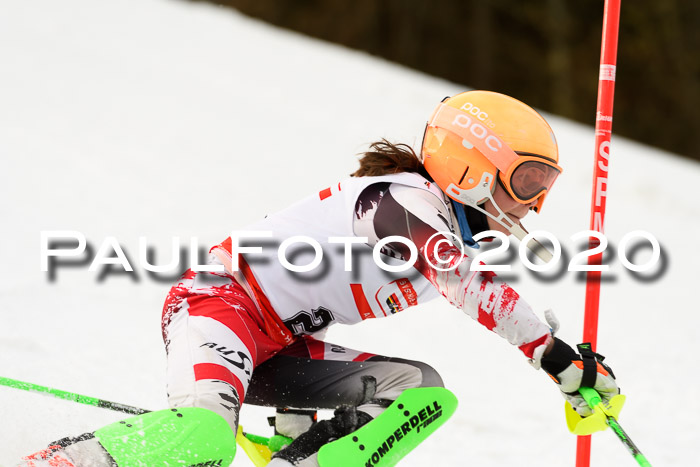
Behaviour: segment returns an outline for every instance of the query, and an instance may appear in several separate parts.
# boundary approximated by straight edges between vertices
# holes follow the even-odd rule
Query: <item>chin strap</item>
[[[498,212],[498,216],[495,216],[478,205],[469,204],[469,206],[484,214],[506,228],[509,232],[521,241],[528,233],[520,223],[516,224],[505,214],[492,197],[487,197]],[[472,232],[467,220],[463,203],[450,199],[452,209],[455,215],[461,236],[466,245],[472,248],[479,249],[478,243],[474,241]],[[542,260],[546,263],[553,259],[553,255],[546,247],[533,238],[525,245]]]
[[[539,257],[543,261],[547,263],[553,259],[553,255],[547,248],[534,238],[531,238],[526,246]],[[529,233],[522,227],[522,224],[509,227],[509,231],[522,242],[523,238]]]
[[[505,214],[492,197],[488,198],[499,214],[497,217],[489,213],[484,209],[477,206],[474,207],[507,229],[513,235],[521,241],[523,240],[528,233],[524,228],[521,223],[516,224]],[[537,255],[543,262],[547,263],[553,259],[553,255],[547,248],[534,238],[531,238],[527,244],[527,248]]]

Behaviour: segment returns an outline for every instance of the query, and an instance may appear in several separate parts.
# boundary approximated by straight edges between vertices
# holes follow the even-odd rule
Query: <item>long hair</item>
[[[364,152],[359,160],[360,168],[350,175],[354,177],[371,176],[377,176],[407,172],[413,172],[418,173],[430,180],[430,177],[413,149],[409,146],[402,143],[394,144],[384,139],[371,144],[368,151]]]

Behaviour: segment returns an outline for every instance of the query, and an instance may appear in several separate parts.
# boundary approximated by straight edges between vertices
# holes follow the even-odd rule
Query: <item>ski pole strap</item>
[[[576,345],[581,356],[583,367],[583,371],[581,383],[581,387],[590,388],[594,388],[597,376],[597,365],[598,361],[597,359],[598,355],[592,351],[590,342]]]

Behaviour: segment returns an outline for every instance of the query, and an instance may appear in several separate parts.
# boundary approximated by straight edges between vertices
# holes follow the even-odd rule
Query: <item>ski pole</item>
[[[139,415],[151,412],[145,409],[97,398],[48,387],[0,376],[0,385],[13,388],[46,395],[83,404],[135,415]],[[281,448],[280,441],[286,441],[287,445],[291,440],[285,438],[281,436],[276,436],[269,439],[265,446],[267,446],[273,438],[280,438],[273,440],[277,442],[277,449]],[[263,437],[257,437],[247,434],[246,436],[263,439]],[[237,437],[237,443],[242,443]],[[246,446],[241,445],[245,450]]]
[[[623,429],[615,417],[609,414],[606,409],[599,394],[595,389],[587,387],[582,387],[578,390],[590,407],[595,410],[598,405],[606,417],[606,422],[620,440],[627,448],[640,466],[645,467],[651,467],[651,465],[646,458],[637,447]]]
[[[88,396],[78,394],[53,388],[16,380],[4,377],[0,377],[0,385],[22,390],[43,394],[58,398],[83,404],[131,414],[138,415],[150,412],[149,410]]]

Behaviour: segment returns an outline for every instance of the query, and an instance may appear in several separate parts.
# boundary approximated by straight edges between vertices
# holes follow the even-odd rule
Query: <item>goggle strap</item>
[[[509,168],[518,161],[519,156],[482,122],[475,117],[454,107],[440,103],[428,125],[445,129],[456,134],[469,144],[473,146],[481,153],[503,173],[507,173]]]

